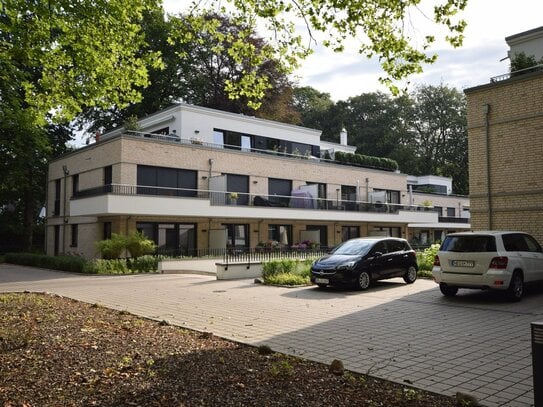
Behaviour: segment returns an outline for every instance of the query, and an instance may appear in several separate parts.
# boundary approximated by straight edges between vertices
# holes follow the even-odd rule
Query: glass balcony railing
[[[147,196],[159,196],[177,198],[193,198],[209,200],[211,206],[232,206],[274,208],[278,209],[321,210],[328,210],[358,212],[397,213],[401,210],[406,211],[418,211],[433,212],[433,207],[386,203],[360,201],[354,200],[334,199],[316,198],[307,196],[283,195],[265,195],[248,193],[194,189],[137,185],[111,184],[84,190],[77,191],[72,198],[74,200],[109,194],[132,196],[138,195]]]

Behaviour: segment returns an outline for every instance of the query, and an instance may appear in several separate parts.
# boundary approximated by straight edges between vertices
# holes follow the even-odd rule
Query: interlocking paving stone
[[[433,281],[421,280],[412,285],[405,285],[400,279],[379,283],[364,293],[337,289],[321,290],[313,287],[291,288],[269,287],[253,284],[252,280],[216,281],[213,276],[182,274],[119,276],[83,276],[2,264],[0,268],[0,292],[21,291],[46,291],[91,303],[95,303],[158,320],[166,320],[184,327],[200,331],[210,331],[219,336],[254,345],[269,344],[274,350],[326,363],[336,358],[342,359],[348,369],[400,382],[408,379],[416,387],[451,395],[459,391],[474,394],[486,407],[503,406],[526,407],[533,405],[530,322],[543,320],[543,290],[530,291],[522,302],[513,304],[505,301],[495,293],[463,290],[454,298],[443,298]]]

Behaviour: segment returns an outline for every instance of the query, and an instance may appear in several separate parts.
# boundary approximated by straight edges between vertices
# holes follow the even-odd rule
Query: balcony
[[[70,201],[70,216],[94,216],[122,214],[131,215],[200,217],[213,218],[268,219],[331,221],[403,222],[437,222],[437,213],[427,207],[396,204],[383,204],[349,200],[314,198],[303,196],[265,196],[238,192],[234,194],[224,191],[201,190],[135,185],[113,184],[77,191]]]

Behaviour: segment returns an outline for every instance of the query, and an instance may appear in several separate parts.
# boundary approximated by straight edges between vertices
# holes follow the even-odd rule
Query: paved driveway
[[[3,264],[0,268],[0,292],[25,291],[46,291],[87,302],[98,304],[201,331],[208,331],[222,337],[253,345],[267,344],[277,351],[327,363],[336,358],[343,360],[348,369],[450,395],[460,391],[474,394],[485,406],[531,406],[533,401],[530,322],[543,320],[543,290],[532,290],[521,303],[510,304],[491,292],[464,291],[454,298],[443,298],[433,281],[421,280],[408,286],[400,279],[380,283],[366,292],[353,292],[335,289],[265,287],[249,280],[217,281],[213,276],[189,275],[84,276]]]

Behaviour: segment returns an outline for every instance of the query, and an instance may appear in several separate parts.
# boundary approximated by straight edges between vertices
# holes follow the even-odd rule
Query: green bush
[[[441,244],[433,244],[422,252],[417,252],[417,261],[419,270],[431,271],[433,267],[434,259],[438,252]]]
[[[289,286],[296,285],[308,285],[310,282],[309,278],[299,275],[291,273],[279,273],[271,276],[268,276],[265,280],[265,284],[274,285],[285,285]]]
[[[158,263],[160,258],[154,256],[147,255],[143,256],[128,260],[128,268],[134,272],[156,272],[158,268]]]
[[[125,239],[126,249],[130,252],[131,257],[136,258],[149,254],[153,253],[156,249],[156,245],[153,241],[146,238],[143,232],[135,232],[130,235]]]
[[[131,272],[128,267],[126,259],[96,259],[91,262],[86,271],[89,273],[102,274],[127,274]]]
[[[334,157],[336,162],[351,164],[394,171],[399,168],[398,163],[394,160],[387,158],[382,157],[368,156],[360,154],[347,153],[343,152],[336,152]]]
[[[127,241],[126,237],[118,234],[112,233],[111,239],[107,239],[96,242],[96,247],[100,254],[103,259],[116,259],[120,257],[123,251],[127,245]]]
[[[51,256],[28,253],[7,253],[5,256],[5,261],[9,263],[58,270],[82,273],[86,271],[87,261],[81,257],[68,255],[55,256]]]
[[[309,284],[310,270],[310,266],[312,262],[312,259],[305,260],[283,259],[281,260],[274,260],[264,263],[262,276],[265,284],[288,285],[298,285]]]

